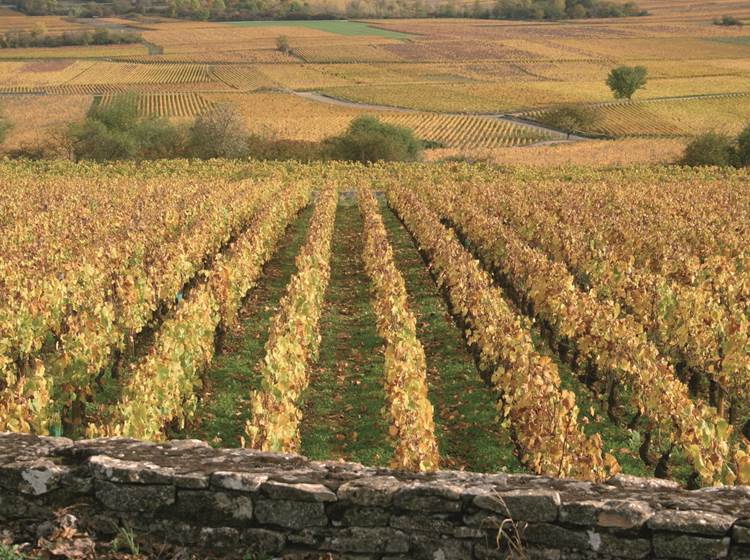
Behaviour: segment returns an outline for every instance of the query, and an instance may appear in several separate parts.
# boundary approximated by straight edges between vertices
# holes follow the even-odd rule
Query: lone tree
[[[290,54],[291,49],[288,37],[285,35],[281,35],[276,38],[276,46],[279,51],[285,54]]]
[[[223,103],[213,107],[208,111],[198,116],[189,131],[189,142],[192,154],[196,157],[204,159],[215,158],[237,158],[246,157],[248,150],[248,134],[243,118],[231,104]]]
[[[613,92],[616,99],[631,99],[634,93],[646,85],[647,69],[642,66],[628,67],[630,66],[619,66],[611,71],[607,78],[606,83]]]

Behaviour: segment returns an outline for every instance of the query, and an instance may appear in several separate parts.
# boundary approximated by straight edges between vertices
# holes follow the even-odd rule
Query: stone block
[[[593,550],[592,541],[593,538],[591,534],[582,530],[572,530],[552,524],[546,523],[530,523],[524,528],[519,528],[519,531],[522,535],[524,542],[549,548],[569,549],[578,550]],[[512,535],[511,529],[505,529],[506,534]]]
[[[431,535],[413,534],[410,538],[411,544],[410,557],[416,560],[472,560],[473,546],[471,542],[448,538],[441,538]]]
[[[402,532],[391,528],[359,528],[353,527],[340,530],[324,540],[321,546],[322,549],[336,552],[359,553],[407,553],[410,549],[408,536]]]
[[[318,484],[296,483],[292,484],[270,481],[266,481],[261,486],[261,491],[267,496],[272,499],[293,500],[316,502],[334,502],[338,499],[335,493],[330,490],[325,486]]]
[[[252,499],[246,495],[215,491],[195,490],[179,490],[177,494],[177,501],[174,512],[182,518],[193,520],[199,524],[209,524],[218,525],[223,524],[236,525],[248,522],[253,519],[253,506]]]
[[[130,512],[151,512],[175,503],[175,488],[170,485],[117,484],[98,479],[95,483],[95,497],[110,510]]]
[[[609,500],[604,502],[597,514],[596,525],[599,527],[619,529],[639,529],[655,514],[648,503],[635,500]]]
[[[495,512],[516,521],[545,522],[555,521],[558,516],[558,509],[561,503],[559,493],[551,490],[534,489],[532,490],[516,490],[499,492],[488,495],[481,495],[474,498],[473,505],[479,508]]]
[[[653,530],[680,533],[687,533],[714,536],[723,536],[728,534],[736,519],[732,516],[700,511],[687,511],[665,510],[657,513],[649,520],[648,527]]]
[[[274,555],[279,553],[283,550],[286,540],[283,533],[262,529],[246,529],[241,532],[241,543],[244,550],[249,553],[257,555]]]
[[[683,535],[657,532],[653,536],[653,551],[656,558],[671,558],[681,560],[718,560],[728,557],[730,540],[728,537],[722,538],[713,538],[691,535]]]
[[[212,474],[210,480],[212,485],[219,488],[236,491],[254,493],[258,491],[262,484],[268,480],[268,476],[250,473],[223,471],[217,471]]]
[[[607,533],[594,533],[590,530],[590,534],[596,534],[598,539],[598,545],[594,550],[601,554],[605,554],[612,557],[639,560],[650,556],[652,548],[651,542],[649,539],[634,537],[622,537]]]
[[[174,473],[173,468],[159,466],[149,462],[128,461],[110,457],[105,455],[98,455],[89,458],[89,465],[94,478],[98,480],[103,480],[115,483],[132,484],[171,484]]]
[[[426,512],[456,512],[462,510],[461,499],[461,488],[452,484],[440,482],[432,483],[423,483],[417,482],[404,486],[398,490],[394,496],[394,506],[403,510]]]
[[[297,502],[285,500],[257,500],[255,507],[255,517],[259,523],[294,529],[301,529],[309,527],[324,527],[328,525],[328,520],[323,503],[315,502]]]
[[[399,489],[400,485],[397,479],[391,476],[375,476],[368,478],[360,479],[347,482],[341,485],[338,490],[338,498],[343,501],[347,501],[355,505],[367,507],[389,507],[392,503],[395,492]]]

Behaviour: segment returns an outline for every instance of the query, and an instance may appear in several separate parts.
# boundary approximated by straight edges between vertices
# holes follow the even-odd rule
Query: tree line
[[[416,137],[411,129],[383,123],[372,117],[365,116],[354,119],[344,133],[330,137],[320,142],[281,140],[250,133],[243,118],[231,104],[218,104],[197,117],[190,124],[175,124],[166,118],[139,115],[136,94],[120,94],[105,104],[97,103],[86,118],[50,135],[45,144],[31,145],[7,151],[6,155],[13,158],[37,159],[63,157],[78,160],[108,161],[113,160],[147,160],[177,158],[193,158],[200,159],[225,158],[310,161],[321,160],[344,160],[366,162],[381,161],[413,161],[419,159],[425,144]],[[7,120],[0,118],[0,144],[10,128]]]
[[[101,28],[91,31],[66,31],[61,34],[53,35],[47,33],[43,25],[38,25],[29,31],[23,30],[7,31],[0,36],[0,48],[54,47],[67,46],[94,45],[129,44],[141,42],[142,38],[139,34],[127,31],[111,30],[107,28]]]
[[[632,1],[620,2],[605,0],[497,0],[489,5],[476,0],[472,3],[464,3],[457,0],[443,0],[433,3],[422,0],[349,0],[342,11],[326,6],[320,7],[305,0],[133,0],[95,1],[73,6],[53,0],[15,0],[18,10],[31,15],[41,15],[52,14],[82,17],[94,17],[135,14],[165,16],[199,20],[307,19],[368,18],[418,18],[429,17],[452,18],[511,19],[531,20],[544,19],[550,20],[634,16],[648,15]]]

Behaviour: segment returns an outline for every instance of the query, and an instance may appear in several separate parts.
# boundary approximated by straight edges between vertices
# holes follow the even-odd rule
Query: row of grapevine
[[[701,275],[706,280],[689,285],[670,280],[665,276],[635,267],[617,257],[601,243],[595,251],[588,235],[569,221],[564,221],[544,208],[529,205],[527,199],[516,196],[512,187],[504,190],[502,195],[494,189],[468,185],[466,194],[479,206],[489,208],[513,227],[524,240],[566,265],[581,285],[583,279],[600,301],[611,299],[619,303],[641,323],[662,354],[679,369],[687,367],[693,375],[704,374],[737,404],[750,392],[750,322],[743,310],[731,305],[728,297],[719,298],[712,290],[708,282],[715,282],[716,275]],[[723,274],[722,285],[739,284],[738,279],[731,279],[731,268]],[[721,394],[716,396],[720,414],[724,413],[724,400]]]
[[[93,193],[82,179],[79,190],[56,191],[65,184],[52,184],[46,194],[51,204],[58,195],[71,199],[59,205],[60,214],[46,213],[32,216],[24,223],[28,230],[2,240],[4,284],[10,297],[0,306],[1,360],[5,389],[18,401],[29,405],[14,407],[15,413],[0,417],[0,425],[19,425],[39,433],[46,433],[69,414],[80,417],[83,401],[93,394],[96,377],[132,345],[135,336],[159,312],[169,306],[186,283],[200,270],[206,258],[213,255],[234,235],[246,228],[259,206],[279,189],[275,180],[237,184],[215,183],[212,191],[196,183],[170,185],[178,192],[167,193],[168,185],[142,184],[143,193],[120,193],[120,182],[110,183],[114,194],[124,194],[120,209],[108,204],[111,193]],[[79,224],[71,230],[65,210],[86,195],[92,195],[91,215],[82,213],[86,203],[79,206]],[[29,235],[36,235],[35,242],[44,249],[35,253],[33,258],[27,257]],[[21,199],[12,210],[20,217],[34,212]],[[37,381],[43,368],[48,382],[42,388]],[[158,197],[148,203],[144,196]],[[108,219],[98,213],[109,213]]]
[[[434,432],[433,407],[428,398],[426,371],[426,360],[423,348],[416,335],[416,320],[409,308],[405,283],[393,260],[393,251],[374,196],[368,188],[360,188],[358,192],[358,202],[363,221],[364,248],[363,253],[364,267],[370,279],[379,335],[386,341],[385,358],[385,385],[392,424],[391,434],[397,439],[393,462],[393,467],[417,471],[433,471],[438,467],[439,455]]]
[[[173,117],[193,117],[207,111],[213,107],[213,102],[199,94],[191,92],[185,93],[146,93],[138,94],[134,100],[139,115],[144,116]],[[116,95],[103,95],[99,104],[106,106],[110,104],[119,97]]]
[[[502,273],[504,280],[528,307],[551,328],[559,341],[571,341],[576,348],[579,363],[588,362],[611,391],[621,387],[629,396],[631,407],[645,419],[644,438],[659,447],[664,461],[673,447],[680,448],[704,483],[712,483],[722,479],[731,480],[736,476],[727,460],[730,455],[729,436],[732,428],[713,409],[700,402],[691,401],[686,386],[676,378],[673,370],[647,339],[641,325],[631,317],[621,317],[618,307],[611,303],[597,301],[592,294],[577,290],[573,279],[563,265],[552,262],[543,254],[520,241],[515,233],[487,210],[483,210],[457,190],[430,184],[429,196],[433,207],[444,217],[455,223],[477,251],[487,266]]]
[[[299,444],[299,424],[302,416],[299,399],[309,383],[309,367],[317,358],[320,340],[319,321],[330,274],[330,253],[338,196],[336,188],[328,187],[320,191],[305,243],[296,259],[297,271],[288,284],[286,292],[280,303],[280,308],[272,320],[261,369],[261,389],[250,394],[250,418],[246,424],[247,443],[250,447],[269,451],[288,452],[296,450]]]
[[[149,353],[132,367],[123,381],[121,394],[117,403],[102,411],[96,421],[89,424],[88,431],[90,436],[119,435],[144,439],[162,439],[165,424],[176,423],[181,427],[193,415],[197,402],[196,389],[201,386],[200,374],[212,359],[217,328],[232,325],[243,297],[256,283],[262,272],[263,265],[271,257],[278,242],[291,220],[308,201],[310,191],[308,183],[300,182],[285,189],[269,201],[255,216],[246,233],[233,243],[226,255],[219,257],[213,268],[205,272],[206,280],[191,290],[177,308],[174,314],[164,322]]]
[[[491,381],[499,394],[498,409],[504,426],[508,426],[520,451],[520,460],[533,472],[556,476],[570,476],[598,480],[604,477],[607,467],[615,472],[618,463],[610,456],[602,457],[600,436],[585,437],[578,423],[578,411],[575,394],[561,389],[559,374],[553,361],[535,352],[529,331],[506,302],[500,289],[494,286],[491,278],[465,250],[453,232],[445,228],[434,214],[405,188],[393,185],[388,190],[388,200],[429,259],[439,285],[445,289],[454,312],[465,323],[468,342],[478,350],[480,370],[491,372]]]

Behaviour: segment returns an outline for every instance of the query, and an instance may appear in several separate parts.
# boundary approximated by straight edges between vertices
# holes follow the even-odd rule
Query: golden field
[[[639,4],[650,11],[649,17],[545,22],[452,19],[369,20],[372,33],[342,34],[322,26],[277,22],[248,25],[149,18],[141,20],[102,17],[101,24],[131,27],[150,44],[0,49],[0,105],[15,127],[14,136],[31,137],[41,132],[36,123],[45,121],[32,107],[54,108],[56,126],[85,113],[82,100],[133,90],[139,94],[141,111],[168,117],[190,117],[218,102],[235,103],[253,131],[280,138],[315,140],[342,131],[354,117],[365,112],[412,127],[424,138],[440,142],[447,150],[516,150],[510,146],[547,140],[533,130],[510,126],[500,128],[486,120],[485,114],[534,113],[568,103],[591,104],[599,119],[592,131],[614,137],[642,136],[687,137],[708,130],[736,132],[750,116],[750,40],[747,30],[712,25],[714,17],[727,14],[750,20],[750,6],[743,2],[723,1],[709,4],[648,0]],[[616,64],[639,64],[648,67],[650,79],[631,104],[611,104],[612,97],[603,80]],[[86,29],[88,24],[59,17],[29,17],[5,8],[0,13],[0,32],[44,28],[50,34]],[[411,109],[409,115],[298,98],[293,92],[320,92],[349,102]],[[594,146],[583,149],[542,145],[534,149],[606,159]],[[275,48],[276,37],[286,35],[292,51],[284,54]],[[639,161],[654,161],[654,156],[639,148],[632,157]],[[25,94],[43,95],[46,102]],[[527,147],[517,157],[531,155]]]

